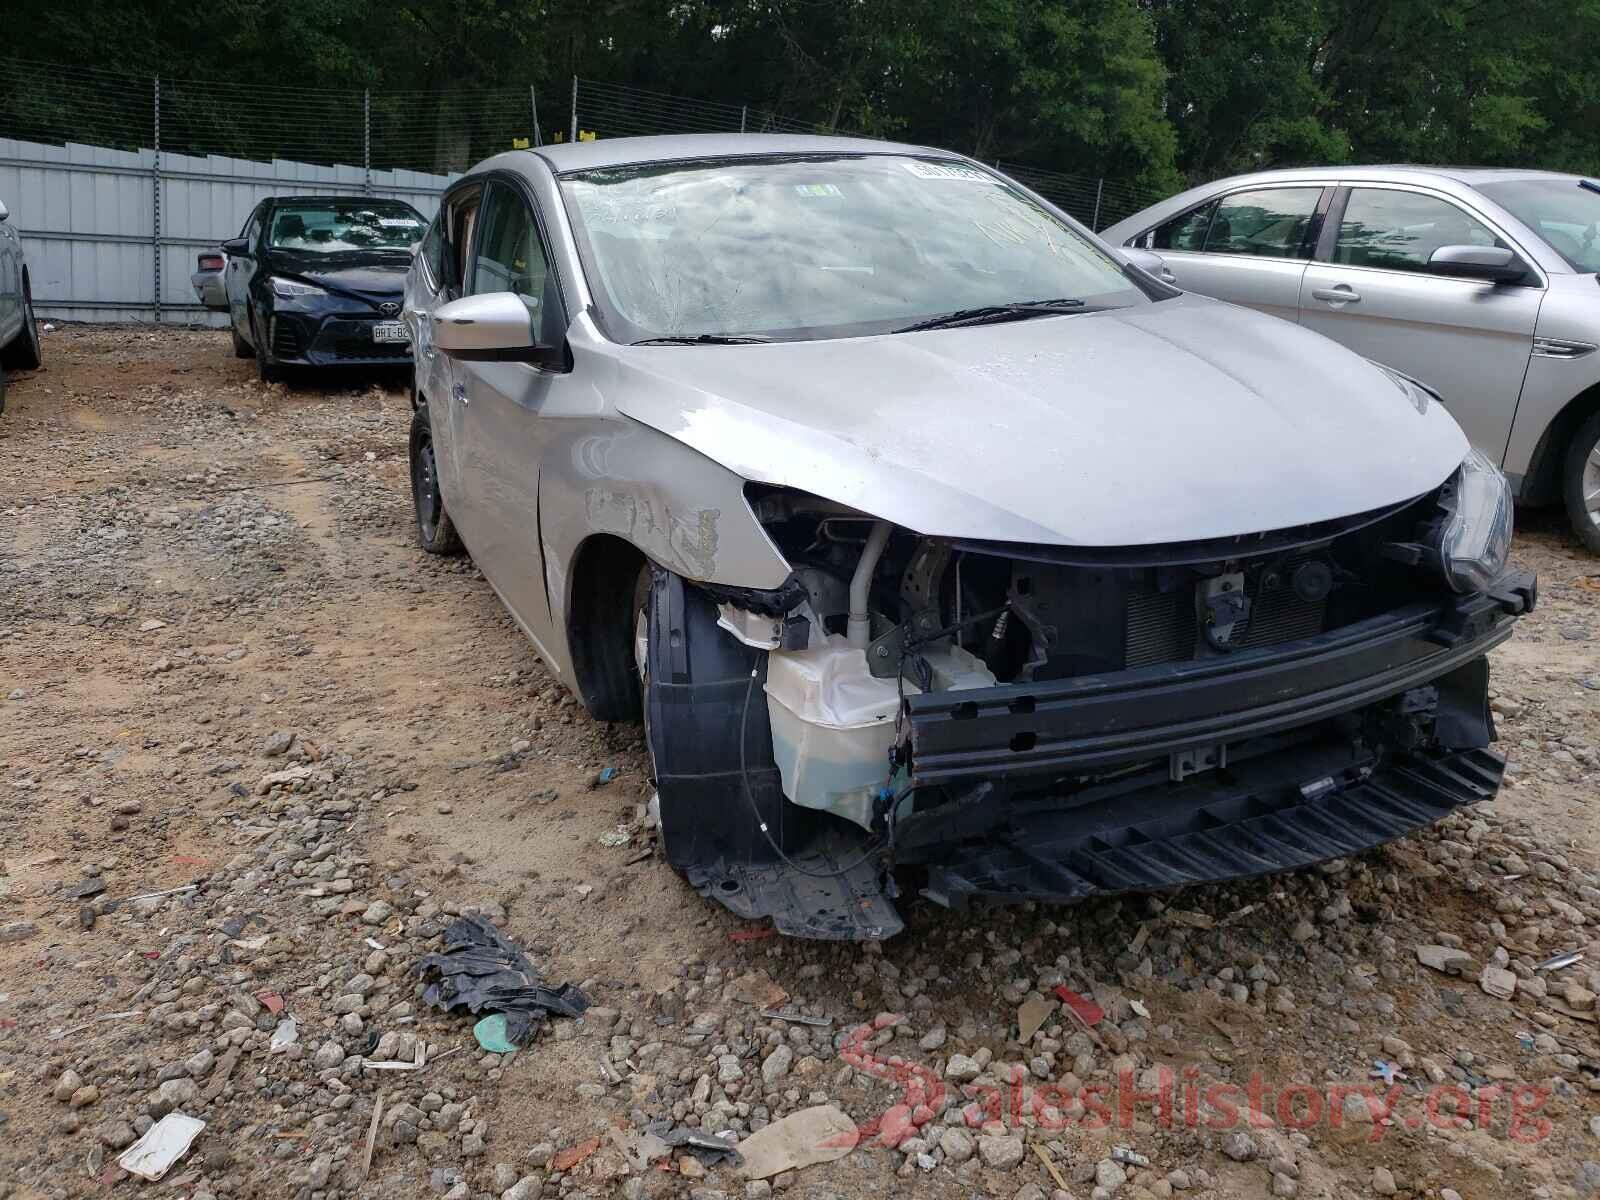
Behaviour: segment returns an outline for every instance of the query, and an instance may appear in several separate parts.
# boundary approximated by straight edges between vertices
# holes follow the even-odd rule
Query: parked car
[[[399,318],[406,270],[427,223],[415,209],[401,201],[339,196],[287,197],[264,199],[251,213],[238,237],[221,244],[228,261],[224,276],[235,354],[255,358],[261,379],[276,379],[286,366],[407,365],[411,362],[406,326]]]
[[[1600,315],[1600,183],[1582,177],[1533,171],[1415,167],[1348,167],[1272,171],[1222,180],[1182,193],[1106,229],[1101,237],[1117,245],[1153,251],[1162,277],[1184,288],[1295,321],[1432,387],[1478,448],[1506,471],[1518,500],[1533,504],[1564,502],[1574,529],[1590,549],[1600,553]]]
[[[409,274],[405,314],[417,349],[410,454],[418,543],[431,554],[466,548],[541,655],[599,720],[644,719],[667,859],[699,890],[747,918],[770,917],[784,933],[827,938],[884,938],[902,927],[892,899],[907,882],[940,904],[1076,899],[1282,870],[1357,852],[1496,794],[1504,761],[1491,751],[1487,654],[1535,602],[1535,580],[1507,566],[1513,512],[1505,480],[1427,389],[1310,331],[1170,287],[1132,266],[1044,200],[978,163],[924,147],[818,137],[702,135],[555,145],[492,157],[449,188]]]
[[[227,258],[220,250],[201,251],[197,257],[197,269],[191,276],[191,282],[198,300],[208,311],[229,312],[225,273]]]
[[[0,412],[4,412],[6,393],[6,370],[33,370],[41,366],[42,356],[37,322],[33,309],[30,275],[18,231],[5,204],[0,201]]]

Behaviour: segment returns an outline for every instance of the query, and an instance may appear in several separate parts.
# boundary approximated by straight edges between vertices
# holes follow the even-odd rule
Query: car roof
[[[515,153],[531,153],[542,157],[556,173],[666,161],[761,156],[824,154],[906,154],[962,157],[949,152],[918,146],[851,137],[779,134],[683,134],[660,136],[627,137],[553,144]]]
[[[415,209],[406,201],[391,197],[381,197],[358,194],[336,194],[332,195],[286,195],[269,197],[266,202],[273,207],[286,204],[369,203],[389,203],[398,204]]]
[[[1424,178],[1449,180],[1470,186],[1486,183],[1529,178],[1578,179],[1582,176],[1528,168],[1468,167],[1412,164],[1347,164],[1335,166],[1310,166],[1298,168],[1283,168],[1243,174],[1213,181],[1191,190],[1210,191],[1255,182],[1271,182],[1301,180],[1362,179],[1376,181],[1408,182]]]
[[[1263,187],[1301,183],[1317,185],[1406,184],[1429,187],[1481,212],[1487,204],[1501,228],[1547,272],[1571,273],[1571,265],[1544,242],[1543,237],[1497,203],[1492,193],[1478,190],[1484,185],[1521,180],[1581,181],[1582,176],[1525,168],[1462,167],[1409,164],[1346,165],[1272,169],[1213,180],[1165,198],[1101,230],[1099,236],[1115,245],[1125,245],[1153,227],[1223,195]]]

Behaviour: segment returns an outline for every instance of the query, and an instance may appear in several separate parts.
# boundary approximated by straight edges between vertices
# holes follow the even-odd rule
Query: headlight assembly
[[[287,299],[322,295],[326,294],[322,288],[309,284],[273,276],[270,281],[273,292],[278,298]]]
[[[1437,546],[1444,579],[1456,593],[1482,592],[1505,570],[1513,534],[1513,505],[1509,487],[1501,471],[1479,451],[1472,450],[1441,494],[1440,502],[1445,512]]]

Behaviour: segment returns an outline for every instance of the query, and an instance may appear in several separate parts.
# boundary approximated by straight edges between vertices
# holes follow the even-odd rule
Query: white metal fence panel
[[[77,145],[57,146],[0,139],[0,198],[9,206],[10,220],[21,234],[36,306],[43,313],[75,320],[130,320],[152,310],[154,152],[129,152]]]
[[[403,199],[431,218],[439,195],[455,175],[275,160],[266,162],[224,157],[118,150],[74,144],[58,145],[0,139],[0,192],[23,239],[36,310],[43,316],[72,320],[225,323],[224,315],[207,313],[196,301],[190,282],[198,252],[238,233],[251,208],[263,197],[278,194],[363,194]]]

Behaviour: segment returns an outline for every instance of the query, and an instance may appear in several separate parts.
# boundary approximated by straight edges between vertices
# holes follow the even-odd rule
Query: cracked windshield
[[[1148,302],[1113,261],[1061,220],[997,177],[964,162],[892,156],[747,161],[616,168],[566,176],[563,181],[603,295],[604,316],[623,340],[710,335],[809,338],[889,332],[915,322],[970,308],[1069,300],[1091,309]]]

